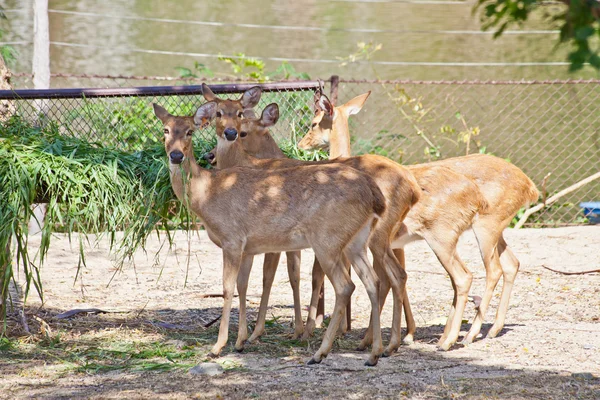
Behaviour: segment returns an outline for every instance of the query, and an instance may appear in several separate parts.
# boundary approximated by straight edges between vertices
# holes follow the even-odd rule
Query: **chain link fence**
[[[481,152],[495,155],[509,160],[524,170],[538,186],[543,195],[549,196],[597,172],[600,168],[600,113],[597,106],[600,102],[600,81],[533,81],[471,82],[367,81],[330,79],[326,81],[325,90],[339,106],[359,94],[372,91],[362,111],[349,119],[354,154],[378,153],[405,164],[419,163],[450,157]],[[161,135],[161,126],[152,113],[151,102],[157,102],[176,115],[192,115],[195,109],[204,102],[199,89],[194,93],[194,86],[205,80],[170,78],[52,75],[52,87],[88,87],[113,89],[110,95],[92,95],[67,98],[55,97],[42,100],[14,99],[19,114],[34,121],[42,108],[48,118],[58,122],[65,133],[131,150],[141,148],[149,141],[158,141]],[[277,141],[295,143],[308,130],[313,114],[312,105],[314,92],[322,81],[269,83],[257,109],[258,114],[268,103],[277,102],[280,107],[281,119],[272,131]],[[600,181],[595,181],[567,195],[551,206],[530,217],[527,226],[556,226],[586,223],[578,203],[600,200]],[[237,97],[245,86],[237,82],[230,86],[209,83],[215,92],[224,96]],[[143,93],[133,87],[158,86],[184,85],[182,90],[168,92],[169,88]],[[15,88],[32,87],[29,75],[18,75],[12,78]],[[200,133],[205,140],[212,140],[215,132],[207,130]]]

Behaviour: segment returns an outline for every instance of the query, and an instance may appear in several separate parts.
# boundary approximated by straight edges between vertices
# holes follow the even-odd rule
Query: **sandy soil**
[[[87,397],[96,398],[369,398],[600,398],[600,274],[563,275],[544,269],[542,265],[565,271],[582,271],[600,268],[600,226],[547,229],[506,230],[505,238],[521,262],[505,328],[497,339],[481,338],[467,347],[458,345],[447,352],[436,351],[435,344],[442,331],[452,297],[449,279],[425,243],[412,244],[407,248],[408,288],[418,328],[415,342],[373,368],[362,366],[367,354],[353,350],[368,323],[369,301],[359,281],[353,297],[353,332],[338,340],[330,356],[317,366],[305,365],[321,338],[302,343],[287,340],[293,315],[291,293],[282,256],[270,303],[268,330],[279,330],[277,335],[267,335],[262,343],[248,346],[243,354],[234,352],[231,341],[218,362],[226,367],[225,374],[213,377],[189,375],[185,368],[159,372],[123,370],[93,373],[78,372],[47,356],[0,357],[0,398],[23,398],[38,397],[61,398]],[[79,246],[62,235],[53,237],[47,262],[42,270],[45,298],[43,309],[34,293],[28,300],[27,314],[34,335],[41,335],[35,315],[46,321],[53,334],[74,346],[85,340],[155,341],[186,345],[198,354],[191,362],[202,362],[216,337],[218,323],[207,329],[205,325],[220,315],[222,299],[201,296],[221,292],[221,253],[202,232],[191,236],[179,231],[172,250],[153,237],[146,253],[137,253],[134,263],[116,272],[104,241],[85,250],[87,266],[75,281]],[[460,240],[459,253],[475,277],[471,293],[482,296],[485,278],[474,236],[469,232]],[[257,257],[249,284],[250,320],[255,319],[262,287],[262,257]],[[303,252],[302,301],[306,306],[310,296],[310,269],[313,258],[311,250]],[[120,313],[81,316],[59,321],[52,317],[67,310],[91,307]],[[498,287],[484,326],[484,333],[492,325],[499,294]],[[473,303],[468,305],[462,330],[466,332],[475,313]],[[382,321],[387,339],[392,312],[386,307]],[[332,287],[327,287],[327,312],[333,307]],[[232,324],[237,324],[237,312],[234,308]]]

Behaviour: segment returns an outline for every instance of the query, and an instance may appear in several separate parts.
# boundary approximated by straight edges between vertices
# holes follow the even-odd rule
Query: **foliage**
[[[229,57],[225,56],[219,56],[218,60],[230,66],[232,70],[233,74],[218,73],[226,78],[235,79],[240,78],[244,80],[262,82],[278,80],[300,79],[307,80],[311,78],[306,72],[299,72],[287,61],[282,62],[273,72],[267,72],[265,63],[261,60],[256,58],[248,57],[243,53],[238,53],[234,56]],[[185,67],[176,67],[175,69],[181,78],[193,78],[212,77],[218,75],[202,63],[194,62],[193,69]]]
[[[139,185],[135,177],[135,167],[131,156],[76,139],[60,136],[57,125],[49,124],[42,129],[35,128],[15,116],[1,129],[0,144],[0,230],[4,233],[0,238],[0,249],[10,249],[12,238],[16,239],[17,266],[21,265],[27,281],[25,292],[26,297],[33,283],[41,297],[42,289],[39,273],[39,266],[35,262],[43,263],[49,244],[52,227],[56,224],[63,225],[68,232],[82,231],[94,233],[111,232],[121,229],[135,215],[130,201],[139,193]],[[48,202],[47,214],[43,227],[39,254],[32,256],[27,250],[28,230],[27,223],[32,215],[32,204],[42,201]],[[0,256],[0,265],[5,267],[1,299],[6,299],[8,292],[8,284],[13,275],[12,257],[10,251],[1,251]],[[80,265],[85,263],[83,251],[83,237],[79,237]]]
[[[586,62],[596,69],[600,71],[600,47],[593,48],[594,38],[597,45],[600,36],[600,2],[596,0],[563,0],[564,5],[559,13],[552,15],[546,12],[546,18],[550,24],[558,24],[560,31],[559,44],[568,43],[572,49],[567,57],[570,63],[569,71],[576,71],[582,68]],[[534,11],[548,5],[549,2],[538,0],[478,0],[472,12],[482,9],[481,15],[483,31],[492,28],[497,28],[494,34],[495,38],[500,36],[511,24],[522,24],[527,21]]]
[[[118,252],[123,259],[145,244],[145,238],[157,227],[168,230],[174,227],[189,226],[191,219],[188,212],[176,201],[170,185],[167,160],[162,143],[155,143],[141,151],[130,153],[61,134],[58,126],[50,121],[42,128],[36,128],[14,115],[0,130],[0,229],[3,233],[0,239],[0,248],[8,250],[12,247],[12,237],[16,240],[16,266],[9,251],[0,251],[0,264],[4,272],[1,288],[2,305],[9,294],[8,286],[16,268],[22,268],[26,280],[25,297],[33,285],[41,298],[43,290],[38,268],[43,264],[49,245],[52,231],[61,230],[71,235],[77,232],[79,247],[79,267],[85,266],[84,242],[89,241],[88,234],[96,234],[98,239],[108,234],[111,249],[116,249],[116,232],[124,230],[124,237],[119,242]],[[38,254],[28,254],[28,222],[32,215],[32,205],[41,202],[49,203],[41,234],[41,242]],[[196,149],[202,154],[215,144],[196,138]]]
[[[433,110],[426,107],[421,97],[413,97],[399,84],[392,86],[382,83],[383,88],[391,103],[395,105],[401,117],[410,124],[417,136],[425,142],[424,154],[428,162],[442,157],[442,148],[440,140],[447,140],[458,146],[464,142],[466,154],[470,154],[473,137],[479,135],[480,131],[479,126],[472,127],[468,125],[465,118],[459,110],[455,111],[455,116],[462,124],[463,128],[459,131],[447,125],[440,127],[439,132],[428,132],[425,127],[425,123],[430,121],[429,116]],[[382,49],[382,44],[360,42],[356,44],[358,49],[355,53],[343,58],[338,57],[342,66],[362,60],[371,61],[376,52]],[[389,156],[386,150],[380,147],[374,146],[377,153],[382,155]],[[391,134],[385,131],[385,135],[397,138],[407,138],[400,134]],[[481,153],[484,148],[479,141],[474,142]],[[362,143],[361,147],[366,148],[372,141]],[[375,76],[379,76],[372,63],[371,65]],[[382,136],[380,131],[375,141],[379,141]],[[400,159],[404,153],[400,151]]]

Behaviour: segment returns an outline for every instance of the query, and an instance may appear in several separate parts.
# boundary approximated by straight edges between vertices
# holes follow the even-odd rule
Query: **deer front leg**
[[[300,277],[301,255],[300,251],[286,252],[287,262],[288,274],[293,293],[294,305],[294,313],[295,319],[294,323],[295,327],[293,337],[294,340],[302,336],[304,330],[304,326],[302,316],[300,294]]]
[[[308,315],[306,325],[302,336],[302,340],[307,340],[312,334],[316,326],[317,308],[319,300],[320,292],[324,282],[325,274],[317,258],[315,256],[312,273],[312,292]]]
[[[268,253],[264,255],[263,274],[263,289],[257,321],[253,333],[248,341],[252,343],[258,339],[265,331],[265,323],[269,297],[280,257],[280,253]]]
[[[242,258],[242,251],[237,249],[228,249],[223,246],[223,290],[224,302],[219,331],[218,338],[209,355],[209,357],[217,357],[227,342],[231,308],[233,296]]]
[[[237,280],[237,285],[239,297],[239,312],[238,335],[235,346],[235,350],[239,352],[243,351],[245,342],[248,337],[246,303],[246,299],[249,277],[252,267],[254,257],[250,255],[244,255],[242,258],[241,265]]]

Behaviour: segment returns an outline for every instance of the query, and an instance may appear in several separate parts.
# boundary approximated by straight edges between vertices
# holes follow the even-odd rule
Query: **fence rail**
[[[524,170],[541,189],[551,195],[598,171],[600,166],[600,80],[520,81],[420,81],[402,80],[392,81],[354,80],[335,77],[327,80],[277,82],[260,84],[265,92],[257,110],[274,101],[280,105],[281,119],[272,132],[278,141],[295,143],[308,129],[313,115],[312,104],[314,90],[323,87],[339,105],[360,94],[371,90],[371,95],[362,111],[350,119],[353,151],[358,153],[378,153],[407,164],[417,163],[475,152],[486,152],[508,159]],[[10,102],[22,117],[36,121],[42,115],[57,122],[65,133],[134,150],[160,138],[161,127],[152,113],[151,102],[158,102],[174,114],[191,115],[203,101],[198,79],[137,77],[83,76],[56,74],[52,78],[54,89],[43,91],[24,90],[0,91],[0,101]],[[600,184],[596,181],[577,190],[529,219],[528,226],[554,226],[586,223],[578,203],[600,200]],[[209,84],[213,92],[232,98],[257,83],[236,81],[225,83]],[[30,88],[30,75],[22,74],[12,78],[17,87]],[[205,140],[213,140],[214,134],[210,130],[200,133]]]

